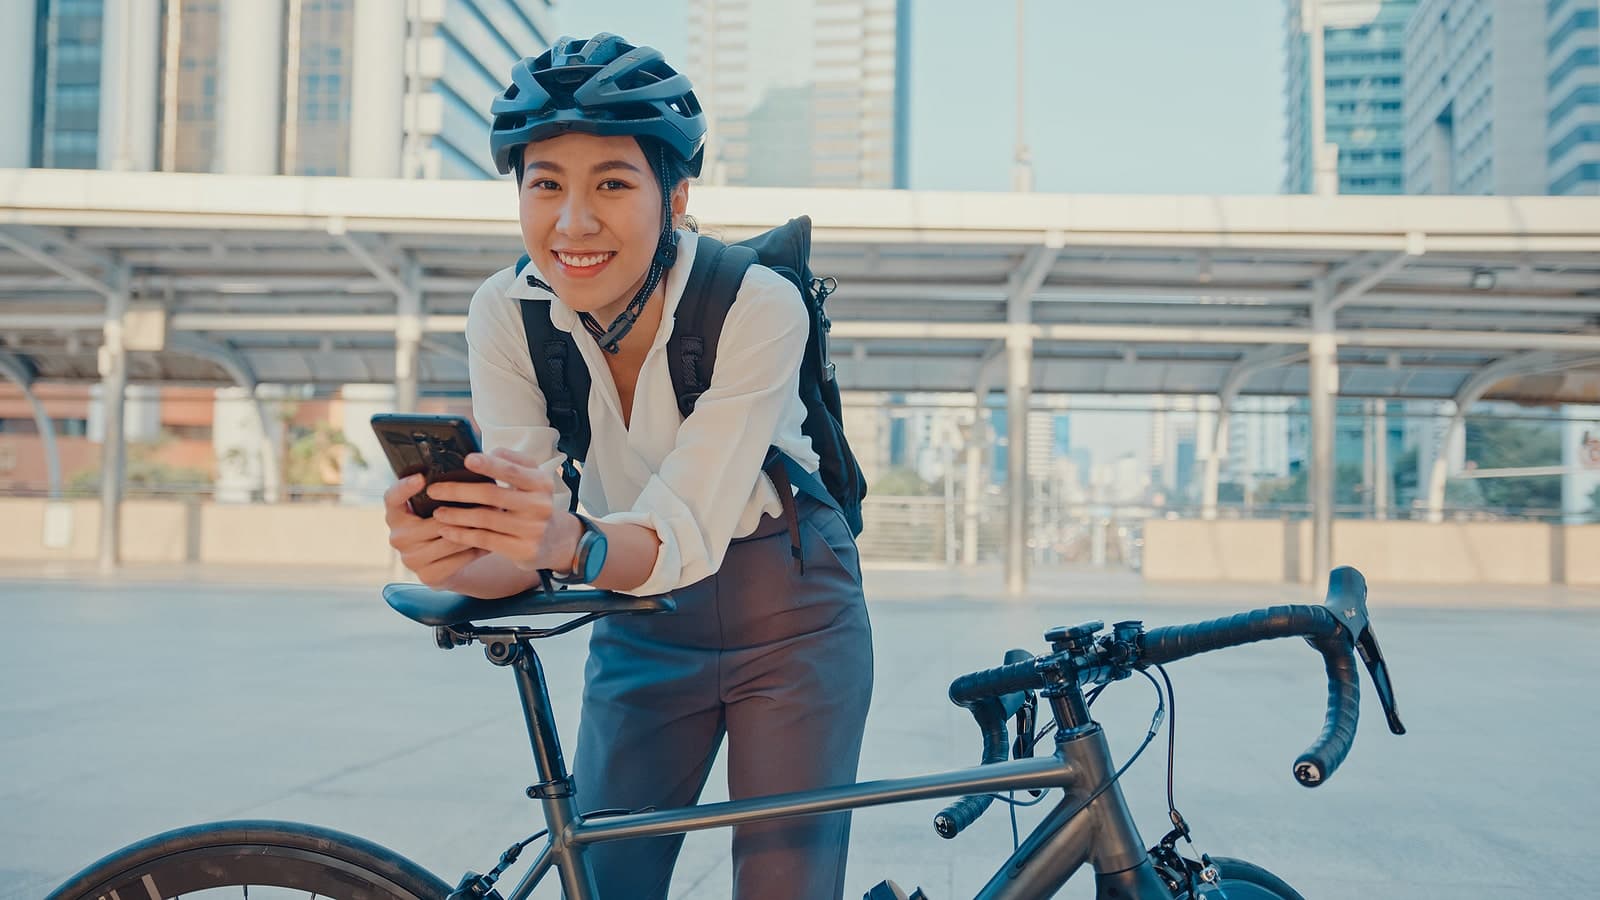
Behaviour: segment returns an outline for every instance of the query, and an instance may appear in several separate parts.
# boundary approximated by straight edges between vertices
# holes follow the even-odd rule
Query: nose
[[[562,236],[570,238],[584,238],[599,232],[599,223],[593,212],[593,208],[589,198],[578,191],[569,191],[565,194],[556,228]]]

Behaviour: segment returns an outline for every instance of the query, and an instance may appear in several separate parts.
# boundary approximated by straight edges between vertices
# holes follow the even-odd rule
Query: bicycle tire
[[[306,891],[326,900],[441,900],[453,889],[410,860],[373,842],[334,830],[290,822],[250,820],[221,822],[187,827],[152,836],[110,854],[81,871],[49,895],[45,900],[93,900],[113,896],[166,899],[219,887],[272,887]]]
[[[1279,877],[1261,867],[1239,859],[1224,857],[1212,857],[1212,862],[1218,867],[1224,897],[1228,900],[1305,900],[1302,896]],[[1174,894],[1174,900],[1189,900],[1190,895],[1187,889],[1181,889]]]

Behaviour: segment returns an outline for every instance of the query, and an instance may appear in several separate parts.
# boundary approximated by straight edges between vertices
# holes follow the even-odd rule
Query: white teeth
[[[587,255],[575,255],[557,252],[558,258],[567,266],[579,268],[596,266],[606,261],[611,254],[607,253]]]

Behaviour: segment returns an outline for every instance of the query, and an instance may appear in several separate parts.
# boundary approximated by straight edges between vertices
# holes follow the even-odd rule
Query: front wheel
[[[1209,892],[1201,886],[1196,894],[1191,894],[1182,873],[1173,873],[1171,867],[1163,867],[1163,877],[1176,874],[1167,878],[1170,885],[1175,879],[1179,882],[1173,893],[1174,900],[1205,900],[1210,897],[1223,898],[1227,900],[1305,900],[1302,896],[1281,879],[1267,870],[1246,861],[1224,857],[1211,857],[1218,869],[1220,883]],[[1186,860],[1193,875],[1193,884],[1200,885],[1197,867],[1192,861]]]
[[[377,844],[338,831],[293,823],[266,821],[233,821],[187,827],[148,838],[109,855],[80,872],[50,894],[45,900],[95,900],[112,897],[167,900],[222,887],[269,887],[291,889],[329,900],[442,900],[452,889],[418,865]]]

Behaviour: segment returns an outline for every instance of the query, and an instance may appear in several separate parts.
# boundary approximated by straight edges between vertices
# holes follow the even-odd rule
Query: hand
[[[486,555],[486,551],[449,540],[442,535],[444,525],[435,518],[420,518],[409,508],[409,500],[423,489],[425,482],[422,475],[413,475],[394,484],[384,493],[385,519],[390,529],[389,544],[399,552],[403,564],[428,586],[437,589],[445,589],[447,581],[470,563]]]
[[[577,538],[576,520],[564,510],[554,509],[554,476],[539,467],[534,459],[510,449],[498,448],[486,454],[476,453],[466,456],[467,469],[494,478],[499,484],[451,482],[436,483],[429,488],[429,496],[437,500],[476,504],[476,508],[440,507],[432,517],[442,524],[441,536],[458,544],[503,556],[520,568],[528,571],[544,568],[566,571],[571,562]]]

